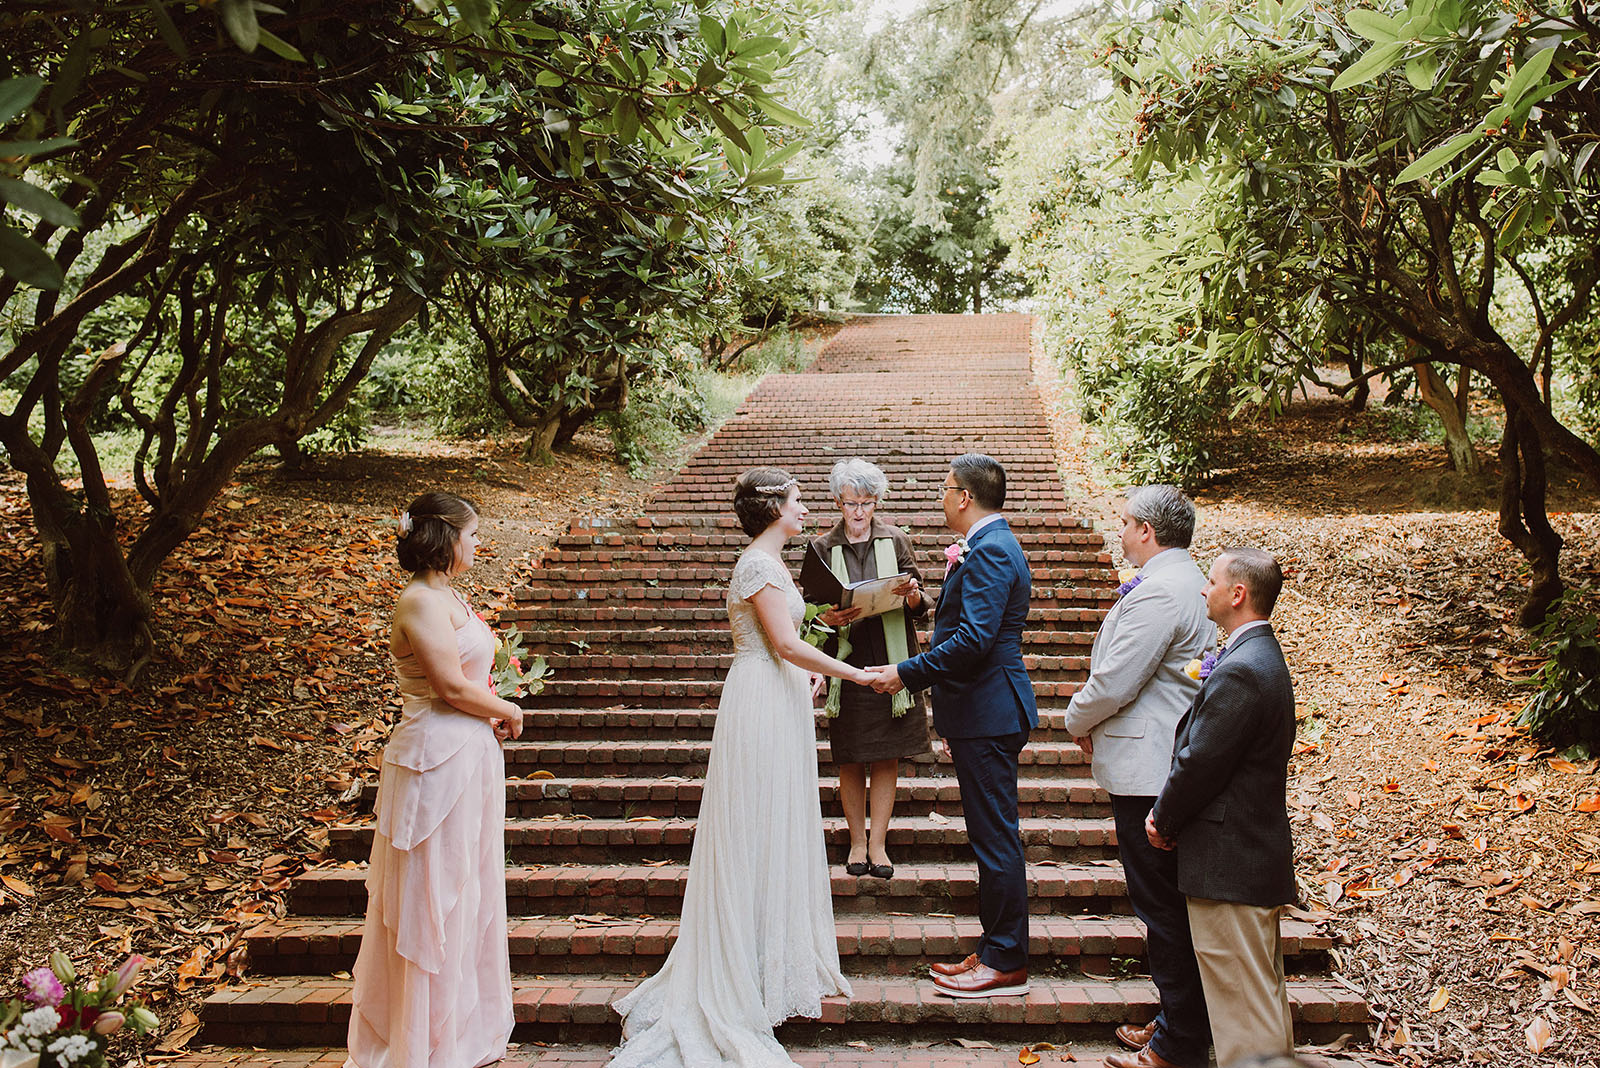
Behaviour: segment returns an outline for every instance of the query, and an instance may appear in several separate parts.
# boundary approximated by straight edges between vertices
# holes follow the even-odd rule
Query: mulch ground
[[[159,657],[136,685],[88,684],[54,672],[45,653],[49,620],[25,495],[15,475],[0,474],[0,945],[11,978],[63,947],[83,965],[104,967],[132,949],[154,959],[141,991],[165,1020],[160,1046],[179,1051],[195,1036],[199,998],[237,973],[241,932],[278,910],[289,878],[325,858],[328,825],[346,817],[351,788],[372,773],[397,706],[385,646],[387,612],[403,576],[392,566],[393,516],[412,494],[433,485],[456,489],[480,502],[488,544],[467,593],[483,607],[505,599],[517,570],[576,514],[633,514],[660,478],[630,479],[598,437],[585,437],[548,467],[521,462],[515,443],[420,441],[398,434],[371,450],[288,473],[263,462],[243,471],[200,531],[175,553],[155,592]],[[1353,417],[1331,403],[1305,403],[1276,425],[1240,428],[1242,464],[1201,490],[1197,558],[1242,541],[1277,551],[1291,575],[1276,619],[1294,666],[1302,727],[1291,793],[1306,906],[1340,933],[1338,972],[1370,999],[1380,1022],[1373,1055],[1403,1064],[1596,1064],[1600,997],[1600,817],[1576,806],[1600,792],[1595,761],[1543,751],[1512,725],[1533,660],[1513,620],[1524,580],[1518,557],[1495,533],[1493,482],[1471,486],[1445,471],[1439,447],[1388,441],[1384,413]],[[1084,508],[1113,530],[1118,504],[1111,479],[1093,463],[1094,440],[1056,396],[1058,443],[1069,485],[1081,487]],[[1569,542],[1564,570],[1573,581],[1595,582],[1600,515],[1594,496],[1559,484],[1556,523]]]

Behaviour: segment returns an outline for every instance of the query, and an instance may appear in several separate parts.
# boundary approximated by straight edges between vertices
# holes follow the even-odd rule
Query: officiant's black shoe
[[[871,864],[867,873],[874,877],[887,880],[893,876],[894,872],[894,868],[893,864]]]
[[[843,866],[846,874],[858,878],[869,874],[870,869],[870,865],[864,861],[858,862],[848,862]]]

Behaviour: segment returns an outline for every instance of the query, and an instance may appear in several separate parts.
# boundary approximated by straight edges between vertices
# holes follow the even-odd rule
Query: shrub
[[[1554,604],[1543,622],[1531,630],[1536,651],[1547,659],[1526,684],[1537,690],[1519,714],[1517,722],[1541,740],[1554,745],[1578,744],[1591,752],[1600,747],[1600,596],[1588,589],[1571,589]]]

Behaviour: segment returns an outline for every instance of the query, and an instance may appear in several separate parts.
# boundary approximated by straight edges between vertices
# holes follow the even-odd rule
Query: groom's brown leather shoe
[[[1129,1054],[1115,1053],[1105,1056],[1104,1063],[1107,1068],[1179,1068],[1179,1066],[1165,1059],[1146,1046],[1137,1052]]]
[[[961,974],[970,970],[980,963],[977,954],[973,952],[961,961],[956,963],[947,963],[937,962],[930,965],[930,970],[936,978],[940,976],[951,976]]]
[[[1115,1031],[1115,1036],[1117,1040],[1130,1050],[1137,1051],[1142,1050],[1150,1041],[1154,1035],[1156,1028],[1155,1021],[1143,1025],[1131,1024],[1123,1024],[1118,1026]]]
[[[1026,994],[1029,988],[1027,968],[1002,973],[981,963],[967,971],[951,976],[935,976],[934,981],[939,993],[956,998],[981,998],[1001,996],[1018,996]]]

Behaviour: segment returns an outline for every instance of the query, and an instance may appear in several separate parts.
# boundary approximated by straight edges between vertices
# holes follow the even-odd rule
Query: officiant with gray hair
[[[916,621],[928,613],[933,597],[923,588],[908,534],[878,517],[877,508],[887,492],[889,480],[880,467],[859,457],[835,463],[828,482],[842,518],[829,530],[812,540],[801,568],[800,584],[807,603],[835,606],[818,618],[838,632],[823,649],[855,667],[900,662],[919,652]],[[840,802],[849,829],[850,843],[845,870],[849,875],[889,878],[894,868],[886,849],[888,825],[892,816],[900,760],[931,752],[926,710],[920,697],[903,690],[892,696],[865,687],[829,685],[826,705],[831,753],[838,772]],[[835,600],[839,586],[900,573],[909,577],[894,590],[904,597],[904,606],[882,615],[858,620],[859,609],[839,609]]]

